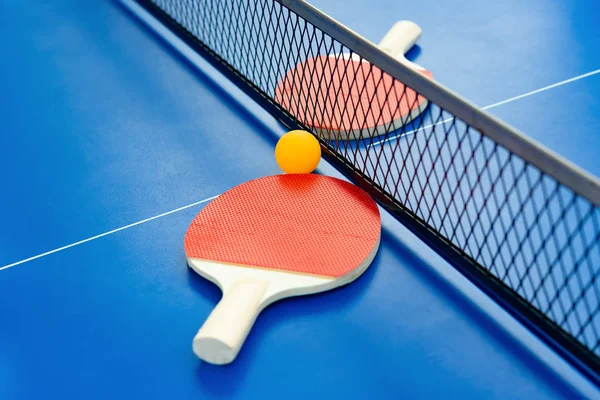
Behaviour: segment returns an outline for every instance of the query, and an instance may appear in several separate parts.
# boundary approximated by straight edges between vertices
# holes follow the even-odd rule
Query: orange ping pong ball
[[[287,133],[280,138],[275,149],[275,157],[279,166],[285,173],[292,174],[304,174],[311,173],[318,166],[321,156],[321,150],[320,145],[316,138],[307,131],[299,130],[294,130]]]

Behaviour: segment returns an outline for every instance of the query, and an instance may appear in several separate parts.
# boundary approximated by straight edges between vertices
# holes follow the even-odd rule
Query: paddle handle
[[[249,278],[240,278],[235,281],[224,293],[222,298],[193,339],[193,351],[201,359],[212,364],[224,365],[232,362],[236,357],[260,311],[264,295],[268,287],[268,282]]]
[[[415,44],[420,37],[422,32],[420,27],[415,22],[403,20],[396,23],[385,35],[378,45],[378,47],[392,56],[398,58],[404,58],[404,54]]]

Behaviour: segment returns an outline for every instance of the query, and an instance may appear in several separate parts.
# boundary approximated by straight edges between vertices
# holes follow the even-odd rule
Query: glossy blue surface
[[[377,398],[541,399],[590,397],[600,395],[578,375],[385,213],[382,246],[372,267],[351,286],[319,295],[282,301],[263,311],[236,362],[224,368],[201,363],[191,352],[192,337],[221,296],[217,288],[187,269],[181,243],[187,226],[205,202],[0,271],[0,399],[69,398],[262,398]],[[261,113],[253,113],[215,76],[192,67],[115,2],[43,1],[6,1],[0,4],[0,162],[2,197],[0,212],[0,267],[5,266],[211,197],[249,179],[279,172],[272,153],[282,129]],[[507,2],[479,5],[475,0],[461,2],[460,14],[453,3],[431,2],[424,8],[382,0],[342,8],[324,0],[313,3],[375,42],[396,19],[415,19],[425,30],[417,60],[431,69],[439,80],[482,106],[599,68],[600,58],[592,49],[599,30],[592,17],[592,4],[570,8],[562,2]],[[595,126],[600,117],[597,90],[600,79],[598,75],[493,109],[507,121],[598,173],[593,147],[600,141]],[[335,174],[327,165],[320,166],[323,173]],[[515,29],[514,21],[523,21],[523,29]]]

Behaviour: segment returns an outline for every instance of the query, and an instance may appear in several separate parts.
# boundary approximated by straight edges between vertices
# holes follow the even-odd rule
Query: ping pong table
[[[231,187],[257,177],[280,173],[273,155],[275,142],[288,129],[265,108],[146,8],[134,0],[88,2],[23,0],[0,3],[0,119],[2,194],[0,217],[0,399],[77,398],[284,398],[409,399],[436,398],[511,399],[600,398],[600,390],[592,376],[545,340],[393,215],[382,207],[382,244],[373,264],[355,284],[329,292],[281,301],[263,311],[236,362],[225,367],[203,363],[191,353],[191,339],[220,297],[219,289],[187,268],[182,242],[188,223],[206,203]],[[459,13],[450,2],[351,1],[347,7],[325,0],[310,3],[375,43],[398,18],[418,21],[425,34],[408,56],[432,71],[437,80],[507,122],[590,173],[600,175],[597,153],[600,138],[595,127],[600,121],[600,55],[592,50],[600,30],[593,17],[599,6],[591,0],[578,3],[545,1],[542,15],[537,5],[514,0],[484,5],[472,0]],[[389,136],[381,143],[351,144],[357,155],[381,148],[381,154],[393,154],[394,144],[411,139]],[[337,166],[324,159],[316,172],[348,178]],[[180,11],[177,1],[166,2],[174,16]],[[215,7],[214,15],[224,15],[228,9]]]

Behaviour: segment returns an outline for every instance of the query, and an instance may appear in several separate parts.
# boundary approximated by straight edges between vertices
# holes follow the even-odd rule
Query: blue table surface
[[[95,398],[342,398],[351,399],[446,398],[501,399],[600,398],[600,392],[388,215],[383,213],[382,246],[372,266],[354,284],[326,293],[281,301],[262,312],[236,361],[225,368],[205,364],[192,355],[191,339],[221,296],[219,290],[187,268],[181,242],[187,226],[209,198],[251,178],[280,173],[273,157],[274,145],[284,130],[193,54],[180,55],[115,1],[6,1],[0,2],[0,165],[2,188],[0,221],[0,399]],[[317,0],[312,3],[372,41],[378,41],[397,19],[410,19],[422,25],[423,37],[409,56],[432,71],[439,81],[482,107],[600,69],[600,53],[594,51],[600,32],[596,19],[600,6],[594,1],[505,0],[485,4],[476,0],[403,2],[389,0],[353,1],[341,8],[338,1]],[[490,111],[594,174],[599,174],[600,74],[596,74],[495,107]],[[318,172],[337,176],[337,172],[322,161]]]

